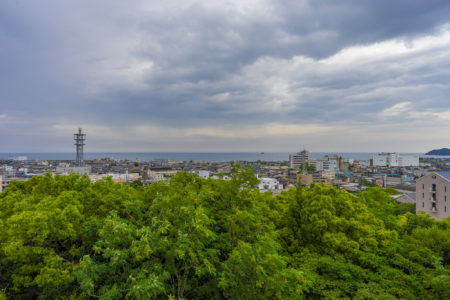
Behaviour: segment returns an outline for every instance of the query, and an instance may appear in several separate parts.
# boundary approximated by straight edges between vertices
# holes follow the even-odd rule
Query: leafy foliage
[[[206,179],[181,172],[169,182],[154,183],[147,187],[138,184],[121,184],[105,178],[93,184],[87,176],[39,176],[24,182],[13,182],[0,197],[0,298],[75,299],[91,298],[112,299],[288,299],[321,298],[389,299],[450,299],[450,218],[438,222],[428,215],[414,214],[410,206],[398,205],[383,188],[371,187],[356,196],[336,188],[319,185],[293,188],[276,196],[254,189],[258,182],[251,169],[243,169],[236,165],[231,169],[231,181]]]

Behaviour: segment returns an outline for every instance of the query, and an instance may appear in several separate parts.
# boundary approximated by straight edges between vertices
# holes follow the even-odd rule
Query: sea
[[[289,160],[289,155],[294,153],[282,152],[84,152],[84,160],[102,159],[100,158],[110,157],[114,159],[124,160],[139,161],[165,160],[174,161],[213,161],[218,162],[241,161],[255,161],[280,162]],[[15,156],[26,156],[28,160],[75,160],[75,153],[0,153],[0,160],[5,160]],[[375,153],[365,152],[311,152],[310,157],[320,158],[329,155],[339,155],[346,159],[352,159],[356,161],[367,161],[371,159]],[[400,153],[407,155],[417,155],[421,157],[434,157],[432,156],[426,156],[422,153]],[[442,156],[436,156],[443,158]]]

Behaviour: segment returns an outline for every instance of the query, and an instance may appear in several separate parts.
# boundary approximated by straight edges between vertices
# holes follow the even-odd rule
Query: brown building
[[[424,176],[423,176],[416,181],[416,212],[423,211],[440,220],[450,215],[450,172],[432,172]]]

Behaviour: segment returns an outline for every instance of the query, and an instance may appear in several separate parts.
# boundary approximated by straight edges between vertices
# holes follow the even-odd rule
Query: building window
[[[436,191],[436,184],[432,184],[432,191]]]
[[[446,213],[446,207],[445,205],[444,210]]]
[[[445,185],[444,189],[446,193],[447,191],[447,187]]]
[[[424,209],[424,202],[422,202],[422,206]]]
[[[422,189],[424,189],[424,184],[422,184]]]
[[[424,198],[424,193],[422,193],[422,198]]]
[[[445,199],[445,203],[447,200],[447,196],[445,194],[445,198],[444,196]]]

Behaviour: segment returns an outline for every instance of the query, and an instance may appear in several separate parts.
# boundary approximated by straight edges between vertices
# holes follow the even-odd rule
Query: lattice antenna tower
[[[86,134],[82,133],[82,128],[79,128],[77,133],[74,134],[74,138],[76,149],[76,161],[75,165],[78,167],[80,167],[84,166],[84,147],[86,138]]]

